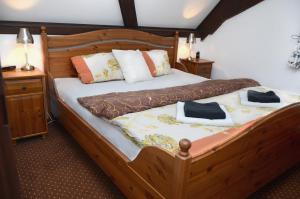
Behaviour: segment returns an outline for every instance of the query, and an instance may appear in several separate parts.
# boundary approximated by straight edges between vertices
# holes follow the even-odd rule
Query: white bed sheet
[[[78,103],[77,98],[82,97],[104,94],[112,92],[122,92],[142,90],[156,89],[191,84],[208,80],[202,77],[187,73],[174,69],[172,69],[172,73],[168,75],[157,77],[152,80],[141,82],[131,83],[127,83],[124,81],[112,81],[99,83],[89,84],[84,84],[77,78],[57,78],[54,80],[56,89],[59,96],[63,101],[67,104],[79,115],[88,123],[110,142],[117,148],[126,156],[131,160],[135,159],[141,149],[134,143],[123,134],[120,128],[92,114]]]

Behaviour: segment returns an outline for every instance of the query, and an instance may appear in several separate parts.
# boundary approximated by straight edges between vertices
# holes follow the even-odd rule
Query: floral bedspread
[[[122,116],[117,117],[111,120],[112,124],[119,126],[128,137],[140,147],[152,145],[157,146],[171,152],[177,151],[179,139],[186,138],[193,141],[218,133],[225,133],[230,127],[207,126],[199,124],[189,124],[176,121],[176,104],[175,104],[165,106],[134,113],[130,113]],[[258,91],[266,91],[271,89],[261,86],[256,87],[246,88],[231,93],[209,98],[198,100],[196,102],[204,103],[211,102],[217,102],[225,106],[227,110],[230,114],[234,123],[234,128],[237,128],[248,122],[269,114],[279,108],[263,108],[241,105],[239,93],[241,91],[250,89]],[[297,102],[300,102],[300,95],[290,93],[283,91],[272,89],[280,96],[283,103],[287,105]]]

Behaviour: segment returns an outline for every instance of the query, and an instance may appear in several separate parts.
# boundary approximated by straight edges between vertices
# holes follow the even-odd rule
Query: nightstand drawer
[[[211,73],[212,67],[211,65],[204,65],[197,67],[195,65],[195,69],[193,70],[197,71],[198,74],[205,74],[203,73],[210,74]]]
[[[181,61],[186,67],[189,73],[190,73],[204,77],[209,78],[211,78],[212,64],[215,62],[203,59],[194,59],[190,60],[186,59],[181,59]]]
[[[25,94],[32,93],[42,92],[43,90],[42,79],[27,79],[25,80],[9,80],[5,81],[4,85],[6,94],[7,95]]]

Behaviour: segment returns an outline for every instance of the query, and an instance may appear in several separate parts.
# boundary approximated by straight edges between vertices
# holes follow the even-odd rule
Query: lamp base
[[[21,68],[22,71],[31,71],[35,69],[35,67],[29,64],[27,64],[22,67]]]

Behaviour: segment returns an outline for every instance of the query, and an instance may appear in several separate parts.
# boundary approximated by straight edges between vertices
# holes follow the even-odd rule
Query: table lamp
[[[196,43],[196,39],[194,33],[190,33],[188,37],[187,38],[187,42],[189,45],[189,58],[187,59],[192,60],[191,52],[192,50],[192,45]]]
[[[22,68],[21,66],[21,70],[28,71],[34,70],[34,66],[30,65],[28,62],[28,44],[33,44],[34,42],[33,38],[28,29],[26,28],[20,28],[19,32],[17,36],[17,43],[22,44],[24,44],[25,52],[26,63]]]

